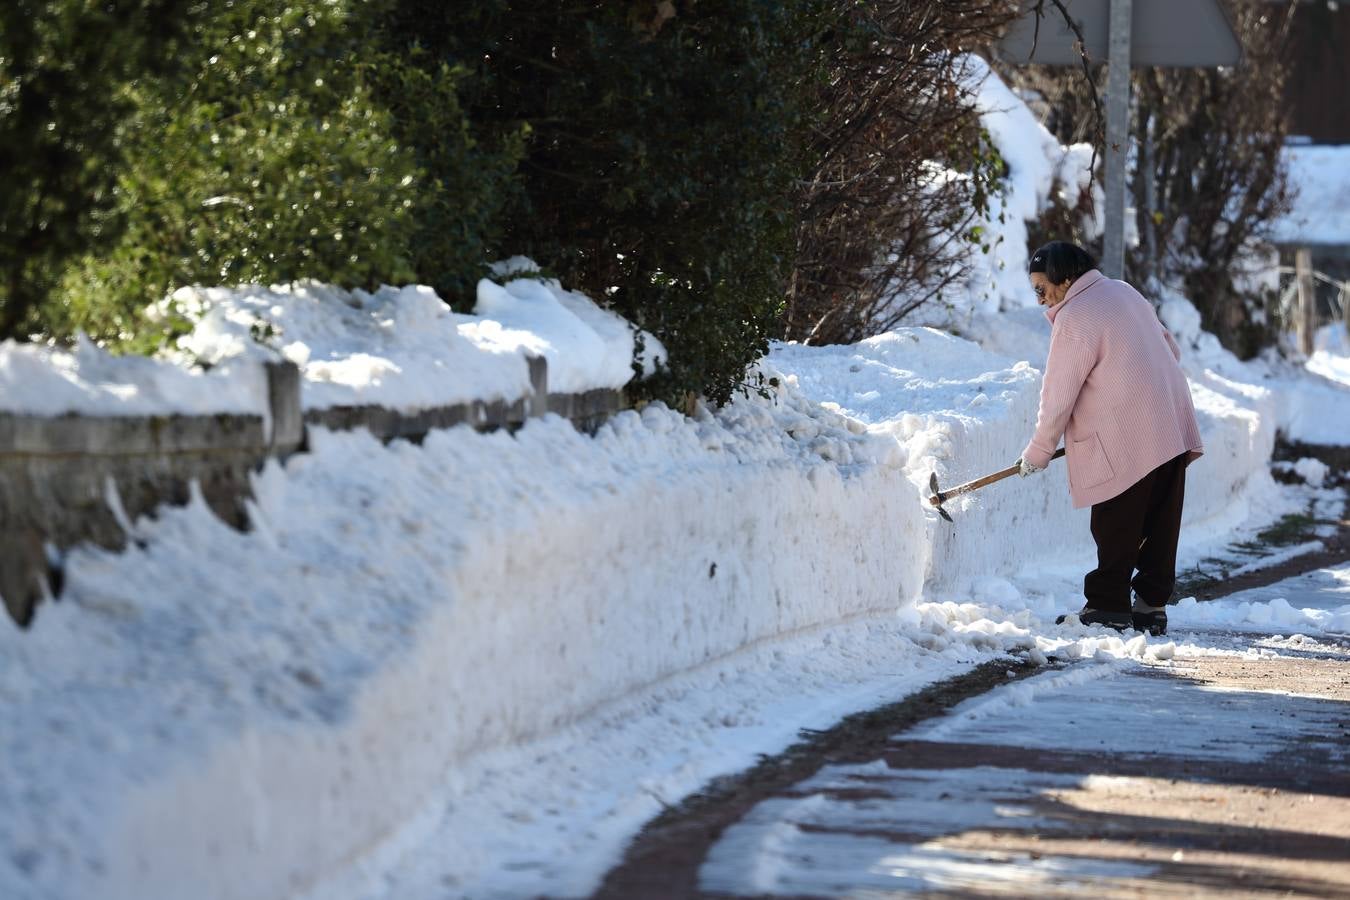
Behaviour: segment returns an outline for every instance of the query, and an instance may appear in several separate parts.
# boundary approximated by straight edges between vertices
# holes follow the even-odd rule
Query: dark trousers
[[[1130,588],[1148,605],[1163,606],[1170,598],[1175,586],[1176,557],[1184,498],[1186,455],[1182,454],[1154,469],[1121,494],[1091,507],[1091,531],[1097,545],[1099,566],[1084,578],[1085,607],[1106,611],[1123,612],[1131,608]]]

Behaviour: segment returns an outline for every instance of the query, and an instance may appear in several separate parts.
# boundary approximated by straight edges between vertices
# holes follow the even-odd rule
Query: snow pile
[[[239,357],[288,358],[302,371],[302,402],[306,409],[375,404],[406,411],[478,400],[513,400],[530,392],[526,355],[546,357],[550,392],[578,393],[597,388],[620,388],[632,379],[637,332],[622,317],[603,309],[583,294],[563,289],[556,280],[528,277],[532,263],[515,259],[499,267],[504,284],[480,280],[474,316],[455,313],[428,286],[383,287],[375,292],[347,291],[311,282],[269,287],[182,288],[165,302],[195,323],[193,331],[178,341],[178,361],[216,365]],[[666,355],[658,340],[643,332],[643,365],[649,374]]]
[[[1055,618],[1066,611],[1065,598],[1021,596],[1014,587],[1007,606],[982,602],[954,602],[922,603],[901,612],[901,619],[911,626],[912,639],[921,646],[934,651],[961,648],[994,655],[1023,653],[1033,663],[1043,665],[1052,657],[1064,660],[1169,660],[1177,650],[1172,641],[1150,641],[1146,635],[1131,633],[1122,635],[1097,627],[1086,627],[1074,621],[1054,627]]]
[[[852,345],[817,347],[775,345],[768,362],[792,378],[809,399],[840,410],[866,424],[868,432],[891,439],[901,448],[909,481],[926,497],[930,474],[937,473],[940,487],[948,488],[1012,464],[1031,435],[1038,403],[1040,373],[1026,362],[982,350],[976,343],[931,329],[902,329]],[[1013,571],[1044,552],[1037,544],[1018,540],[990,541],[974,536],[996,534],[1025,534],[1031,526],[1058,534],[1053,555],[1085,554],[1089,548],[1086,512],[1071,509],[1065,467],[1058,463],[1034,480],[1014,478],[947,502],[946,507],[960,525],[953,529],[933,518],[931,534],[933,567],[928,573],[930,588],[981,573]]]
[[[1350,634],[1350,564],[1341,565],[1308,573],[1265,588],[1254,589],[1230,596],[1221,602],[1198,603],[1192,598],[1184,599],[1169,612],[1170,622],[1180,628],[1270,632],[1274,629],[1295,630],[1308,634]]]
[[[1350,332],[1343,321],[1322,327],[1315,336],[1314,352],[1307,362],[1307,369],[1317,375],[1350,388]]]
[[[1313,458],[1305,457],[1295,462],[1292,467],[1293,471],[1312,487],[1322,487],[1330,471],[1330,467],[1319,460]]]
[[[120,555],[83,547],[69,555],[64,600],[44,608],[30,632],[0,628],[0,697],[7,726],[0,786],[0,892],[8,896],[280,897],[365,851],[415,815],[451,770],[473,754],[550,733],[606,702],[765,639],[914,602],[926,563],[925,512],[892,444],[784,387],[774,404],[756,399],[692,420],[658,406],[620,414],[592,440],[556,417],[532,422],[515,436],[454,429],[386,448],[367,434],[311,433],[312,450],[260,475],[247,535],[222,525],[200,501],[136,523],[133,546]]]
[[[903,452],[908,479],[926,497],[933,472],[944,489],[1012,465],[1033,433],[1039,398],[1040,371],[1048,350],[1050,326],[1039,309],[1019,309],[996,314],[975,314],[966,331],[978,343],[924,328],[904,328],[854,345],[821,347],[775,345],[768,362],[789,376],[809,398],[864,422],[869,432],[895,441]],[[1174,297],[1168,305],[1187,350],[1183,363],[1189,377],[1207,454],[1191,467],[1187,490],[1187,541],[1223,544],[1233,526],[1260,508],[1278,515],[1282,501],[1268,469],[1282,396],[1256,382],[1257,376],[1200,330],[1193,305]],[[1057,461],[1045,472],[1028,479],[1011,478],[945,504],[958,523],[952,528],[934,520],[928,593],[975,591],[971,578],[1063,561],[1089,569],[1093,551],[1088,524],[1089,511],[1071,508],[1065,464]]]
[[[71,350],[7,341],[0,343],[0,411],[19,414],[54,416],[73,413],[95,416],[131,416],[176,413],[201,415],[222,413],[267,414],[266,378],[260,365],[241,361],[202,373],[138,356],[113,356],[83,338]]]
[[[194,326],[163,359],[112,355],[81,338],[72,351],[7,341],[0,345],[0,410],[25,414],[145,415],[267,412],[265,377],[259,361],[287,358],[302,371],[302,405],[307,409],[376,404],[407,412],[477,400],[514,400],[531,392],[526,356],[546,357],[550,393],[579,393],[598,388],[621,388],[632,379],[640,336],[642,372],[650,375],[666,357],[661,343],[580,293],[563,289],[556,280],[532,277],[538,270],[531,261],[516,257],[495,267],[500,284],[486,278],[478,283],[475,315],[456,314],[427,286],[383,287],[374,292],[348,291],[308,281],[292,285],[180,289],[152,309],[152,315],[181,314]]]
[[[1278,243],[1350,245],[1350,146],[1327,146],[1311,145],[1285,147],[1282,154],[1288,166],[1290,184],[1295,192],[1292,209],[1274,225],[1274,238]]]
[[[1267,631],[1272,628],[1293,629],[1310,633],[1350,633],[1350,603],[1334,610],[1323,610],[1293,607],[1286,598],[1278,597],[1268,601],[1243,601],[1236,604],[1199,603],[1192,598],[1185,599],[1178,604],[1172,616],[1179,625],[1192,628],[1196,627]]]
[[[1070,208],[1076,206],[1090,179],[1091,144],[1063,146],[1036,118],[1033,113],[978,56],[966,56],[967,81],[974,89],[981,122],[1009,169],[1001,194],[991,199],[990,212],[974,225],[982,230],[981,243],[988,245],[988,253],[973,247],[967,262],[971,270],[965,285],[965,296],[949,297],[955,322],[974,311],[990,312],[1036,305],[1025,277],[1028,261],[1027,222],[1037,219],[1053,198]]]
[[[928,474],[940,464],[953,462],[977,430],[996,428],[1001,424],[1026,417],[1029,398],[1034,406],[1040,373],[1025,362],[986,352],[973,342],[930,328],[903,328],[851,345],[814,346],[775,344],[767,363],[791,377],[807,396],[866,424],[871,432],[893,438],[905,452],[906,465],[917,485],[925,485]]]

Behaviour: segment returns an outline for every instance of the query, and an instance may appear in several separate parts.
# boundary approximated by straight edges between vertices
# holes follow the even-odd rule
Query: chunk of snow
[[[1315,487],[1321,487],[1330,471],[1330,467],[1316,458],[1303,457],[1293,464],[1293,470],[1309,485]]]

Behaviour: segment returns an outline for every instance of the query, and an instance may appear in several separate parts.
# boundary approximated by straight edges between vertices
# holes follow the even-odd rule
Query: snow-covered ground
[[[417,445],[314,430],[310,450],[258,475],[248,534],[229,530],[200,501],[133,524],[135,542],[121,555],[84,547],[68,555],[63,601],[42,607],[30,632],[0,629],[0,714],[6,723],[0,797],[0,896],[416,898],[586,893],[643,821],[707,781],[791,744],[798,728],[825,724],[1002,654],[1165,661],[1176,643],[1046,624],[1078,603],[1079,578],[1092,557],[1085,512],[1070,509],[1062,465],[1032,479],[1011,479],[948,505],[957,525],[942,523],[924,501],[930,474],[950,485],[1012,463],[1031,432],[1049,325],[1017,290],[1025,232],[971,284],[956,335],[911,327],[848,347],[776,346],[762,367],[778,388],[687,419],[657,404],[618,415],[591,439],[551,416],[511,434],[449,429]],[[507,275],[482,283],[475,317],[452,314],[423,287],[344,293],[318,286],[183,292],[173,300],[199,322],[174,355],[158,361],[114,360],[99,352],[0,347],[0,407],[31,412],[109,412],[107,397],[128,397],[161,411],[219,411],[232,389],[179,380],[228,385],[259,356],[284,356],[302,365],[306,406],[376,403],[407,409],[524,391],[524,352],[548,355],[552,390],[623,385],[632,376],[633,333],[622,321],[555,283]],[[1162,314],[1182,343],[1208,453],[1190,471],[1183,565],[1233,539],[1233,529],[1304,508],[1308,494],[1277,489],[1266,467],[1278,427],[1350,441],[1338,413],[1350,394],[1272,362],[1241,363],[1217,347],[1183,297],[1169,297]],[[1028,150],[1015,123],[996,132],[1013,167],[1008,209],[1036,209],[1073,153],[1039,140]],[[990,116],[1016,115],[1016,97],[989,86]],[[215,364],[205,377],[183,368],[193,360]]]
[[[1285,147],[1282,154],[1288,166],[1290,185],[1294,192],[1291,211],[1275,224],[1274,239],[1283,243],[1322,244],[1344,244],[1350,241],[1350,146],[1307,145]]]
[[[1307,364],[1308,371],[1350,388],[1350,332],[1345,323],[1335,323],[1319,329],[1315,337],[1314,352]]]
[[[1084,794],[1116,785],[1135,798],[1133,811],[1150,815],[1144,781],[1117,773],[1141,770],[1165,782],[1159,796],[1185,797],[1183,773],[1203,784],[1206,773],[1192,774],[1206,762],[1288,766],[1288,753],[1326,751],[1333,765],[1344,763],[1346,752],[1337,702],[1296,693],[1196,686],[1183,676],[1196,658],[1222,656],[1253,660],[1316,654],[1319,644],[1309,636],[1340,635],[1342,646],[1321,646],[1344,657],[1343,637],[1350,635],[1350,563],[1207,604],[1184,603],[1171,612],[1171,638],[1148,657],[1099,651],[1091,661],[1003,685],[891,739],[905,745],[883,760],[826,767],[788,791],[761,802],[721,836],[700,868],[700,886],[707,891],[742,896],[849,896],[949,890],[982,893],[1001,886],[1022,895],[1052,895],[1052,888],[1091,893],[1093,879],[1146,878],[1160,867],[1142,856],[1136,839],[1115,856],[1102,842],[1116,840],[1127,819],[1091,819]],[[1147,844],[1160,841],[1175,862],[1204,845],[1166,841],[1162,817],[1145,820]],[[955,748],[982,748],[997,764],[974,765],[951,757]],[[1077,829],[1089,840],[1070,853],[1056,854],[1054,838]],[[988,835],[1020,835],[1012,843],[1033,849],[1009,852]],[[939,748],[916,768],[912,753],[926,743]],[[1287,637],[1273,629],[1296,625],[1301,632]]]
[[[199,503],[136,524],[139,545],[120,555],[83,548],[68,558],[66,599],[42,610],[31,632],[0,631],[0,692],[13,739],[0,780],[0,832],[17,853],[0,879],[20,896],[173,896],[200,889],[201,871],[225,871],[212,896],[431,896],[448,882],[469,896],[548,890],[586,891],[640,823],[705,780],[790,744],[796,728],[874,704],[995,654],[1165,658],[1168,643],[1045,627],[1055,613],[1073,607],[1089,551],[1082,514],[1069,510],[1061,471],[1005,482],[953,508],[954,529],[927,511],[920,488],[935,469],[948,483],[1009,462],[1035,417],[1037,375],[1030,366],[936,331],[913,328],[850,348],[779,347],[766,364],[781,380],[774,399],[749,398],[690,420],[657,406],[620,415],[591,439],[550,417],[509,436],[455,429],[387,448],[363,434],[314,434],[313,450],[259,477],[251,533],[233,533]],[[1197,489],[1187,553],[1228,539],[1235,500],[1275,513],[1288,510],[1265,470],[1272,425],[1236,389],[1197,394],[1210,453],[1192,469]],[[183,809],[212,809],[211,816],[183,819]]]

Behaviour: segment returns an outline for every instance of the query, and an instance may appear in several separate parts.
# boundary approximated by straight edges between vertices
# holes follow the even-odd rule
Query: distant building
[[[1308,139],[1314,144],[1350,144],[1350,3],[1333,0],[1313,0],[1299,3],[1294,15],[1289,55],[1292,65],[1285,91],[1290,113],[1290,134]]]
[[[1274,237],[1284,266],[1293,267],[1297,249],[1308,248],[1318,279],[1315,285],[1319,318],[1344,316],[1350,298],[1350,198],[1350,3],[1333,0],[1304,0],[1296,5],[1287,57],[1291,63],[1285,89],[1289,120],[1290,145],[1284,153],[1295,195],[1291,212],[1275,224]]]

